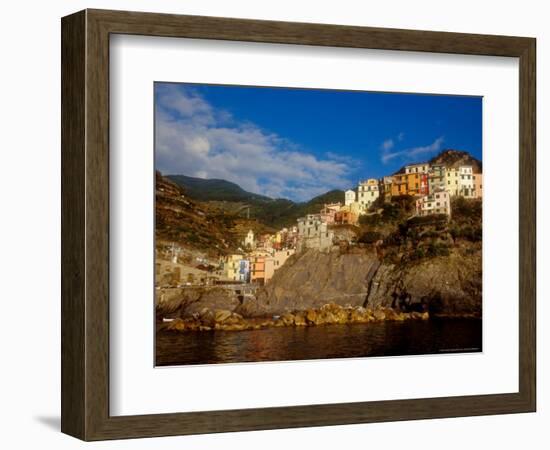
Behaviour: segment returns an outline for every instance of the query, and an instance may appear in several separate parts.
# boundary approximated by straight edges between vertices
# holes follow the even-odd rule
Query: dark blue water
[[[245,331],[159,332],[156,337],[156,364],[160,366],[171,365],[204,364],[268,361],[299,360],[335,358],[453,353],[462,352],[480,352],[482,348],[482,321],[475,319],[433,319],[425,321],[385,322],[363,324],[329,325],[310,327],[284,327]]]

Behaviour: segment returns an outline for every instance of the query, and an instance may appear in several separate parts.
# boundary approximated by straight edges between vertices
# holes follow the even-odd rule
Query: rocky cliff
[[[369,249],[355,249],[345,252],[336,251],[325,253],[313,250],[294,256],[278,271],[268,285],[259,292],[255,301],[245,301],[237,310],[246,316],[280,314],[290,311],[316,308],[329,303],[345,306],[361,306],[374,308],[389,307],[403,311],[428,311],[435,316],[481,316],[481,258],[479,253],[465,254],[454,252],[448,255],[406,264],[397,265],[380,261],[374,251]]]
[[[256,297],[238,296],[232,290],[221,288],[176,288],[159,291],[157,295],[157,314],[161,317],[190,317],[204,310],[228,310],[246,317],[263,317],[320,308],[324,305],[333,304],[348,307],[364,307],[372,309],[389,308],[404,312],[429,312],[430,316],[481,317],[482,297],[481,256],[479,252],[452,252],[448,255],[397,265],[381,261],[372,249],[356,248],[348,251],[322,252],[311,250],[292,256],[265,287],[258,290]]]

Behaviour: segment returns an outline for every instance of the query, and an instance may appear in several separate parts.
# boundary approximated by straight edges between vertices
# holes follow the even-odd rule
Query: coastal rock
[[[183,318],[192,316],[200,313],[205,308],[212,311],[219,310],[226,310],[232,313],[240,304],[239,299],[233,290],[220,287],[183,287],[179,288],[172,288],[158,289],[156,293],[156,310],[157,316],[171,318],[181,317]]]
[[[368,293],[368,279],[366,275],[371,267],[378,263],[375,254],[363,251],[342,253],[337,251],[333,252],[322,252],[315,250],[309,250],[303,253],[292,256],[281,269],[277,270],[271,281],[262,289],[258,291],[256,303],[248,305],[248,315],[277,314],[296,310],[319,309],[325,304],[334,303],[341,305],[362,306]]]
[[[333,304],[343,307],[367,307],[372,309],[389,308],[393,311],[429,313],[433,316],[480,317],[482,302],[481,251],[467,254],[453,253],[412,263],[396,265],[380,261],[372,249],[355,249],[348,252],[322,252],[311,250],[295,255],[277,271],[271,281],[257,293],[257,298],[246,305],[246,316],[257,316],[279,314],[300,310],[306,310],[306,322],[318,323],[322,322],[341,323],[345,313],[330,311],[318,318],[312,310],[319,310],[324,304]],[[387,311],[378,311],[376,320],[381,320],[382,315],[391,314]],[[358,319],[363,313],[351,312]],[[366,313],[360,320],[369,321]]]
[[[201,295],[201,289],[177,288],[165,288],[161,289],[157,289],[155,297],[157,315],[168,318],[173,317],[180,317],[187,306],[199,300]]]
[[[375,309],[359,307],[343,307],[336,304],[325,304],[321,308],[304,311],[297,311],[293,313],[286,313],[279,317],[270,319],[246,318],[234,313],[224,310],[212,311],[206,308],[192,318],[176,319],[162,327],[167,330],[176,331],[199,331],[216,330],[231,331],[254,330],[271,327],[301,327],[306,326],[310,327],[337,324],[351,324],[360,323],[364,324],[375,321],[402,321],[411,319],[420,320],[429,318],[429,312],[403,312],[384,307]]]
[[[366,304],[374,308],[381,307],[390,307],[395,310],[399,310],[422,313],[428,311],[434,316],[468,316],[481,317],[482,296],[481,254],[475,253],[471,255],[463,255],[453,254],[399,267],[382,264],[373,279]]]
[[[282,316],[275,322],[275,326],[355,322],[364,323],[374,320],[404,320],[408,318],[400,313],[417,313],[418,319],[428,316],[480,317],[482,302],[481,251],[462,254],[456,253],[399,265],[381,261],[372,249],[357,248],[344,252],[322,252],[311,250],[292,256],[275,274],[270,282],[257,291],[256,297],[248,296],[240,300],[233,290],[221,287],[201,287],[169,288],[157,290],[157,317],[184,318],[195,317],[205,309],[209,311],[202,320],[204,326],[212,327],[215,323],[226,320],[234,313],[246,318]],[[223,311],[216,320],[214,311]]]
[[[214,314],[214,319],[216,323],[221,323],[225,321],[231,317],[232,313],[231,311],[227,310],[216,310]]]

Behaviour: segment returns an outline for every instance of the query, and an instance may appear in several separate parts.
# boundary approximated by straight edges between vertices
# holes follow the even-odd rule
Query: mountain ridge
[[[304,202],[297,202],[283,198],[273,198],[246,191],[236,183],[221,179],[207,179],[192,177],[184,175],[166,175],[165,178],[173,182],[185,190],[187,196],[195,200],[206,203],[227,213],[244,216],[251,219],[255,219],[269,227],[280,228],[294,225],[297,219],[307,214],[318,213],[325,203],[344,202],[345,192],[339,189],[333,189]],[[432,164],[444,164],[451,167],[457,167],[461,165],[472,165],[474,173],[481,173],[483,163],[468,152],[454,149],[445,149],[425,163]],[[404,166],[395,174],[404,173],[406,167]]]
[[[222,210],[234,213],[247,214],[247,217],[254,218],[267,225],[278,228],[291,225],[296,223],[296,219],[306,214],[317,213],[325,204],[344,200],[344,191],[335,189],[319,195],[305,202],[295,202],[289,199],[279,198],[275,199],[246,191],[235,183],[218,179],[204,179],[180,175],[167,175],[166,178],[181,187],[189,197],[195,200],[208,203]]]

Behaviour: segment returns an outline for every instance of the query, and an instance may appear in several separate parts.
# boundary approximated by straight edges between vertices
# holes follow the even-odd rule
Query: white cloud
[[[215,108],[196,92],[187,87],[172,85],[157,85],[155,160],[157,169],[166,174],[181,174],[204,178],[220,178],[237,183],[245,190],[273,197],[283,197],[302,201],[336,188],[347,189],[352,183],[349,177],[352,168],[349,160],[334,154],[325,154],[326,160],[300,150],[298,145],[248,122],[238,122],[227,112]]]
[[[439,137],[430,144],[425,146],[421,146],[409,148],[402,150],[392,152],[387,149],[383,148],[381,159],[384,164],[396,159],[403,160],[413,160],[420,156],[425,156],[436,153],[441,150],[444,139],[443,137]]]

